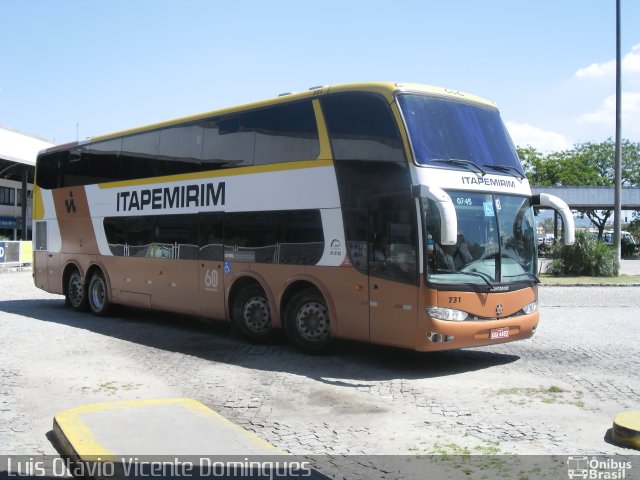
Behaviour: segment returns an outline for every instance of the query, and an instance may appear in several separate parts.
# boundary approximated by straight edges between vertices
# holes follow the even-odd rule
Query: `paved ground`
[[[640,357],[638,353],[640,298],[637,287],[619,288],[544,287],[540,289],[542,320],[536,336],[528,341],[452,352],[422,354],[372,346],[345,344],[332,356],[305,356],[285,344],[258,346],[232,336],[221,326],[212,327],[200,321],[169,315],[129,311],[105,320],[65,309],[63,298],[34,289],[30,272],[0,273],[0,454],[55,453],[46,436],[56,412],[90,402],[191,396],[284,450],[297,454],[306,454],[543,453],[565,454],[634,453],[607,443],[604,438],[616,412],[628,408],[640,409]]]
[[[620,265],[621,269],[621,273],[627,275],[640,275],[640,257],[635,256],[631,259],[622,259]]]

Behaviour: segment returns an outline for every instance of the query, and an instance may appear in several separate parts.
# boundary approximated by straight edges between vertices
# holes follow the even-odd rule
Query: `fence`
[[[0,270],[11,268],[17,268],[30,267],[32,263],[32,241],[0,241]]]

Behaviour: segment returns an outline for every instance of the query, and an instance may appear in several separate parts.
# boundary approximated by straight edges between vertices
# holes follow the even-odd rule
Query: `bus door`
[[[369,277],[370,337],[371,342],[407,347],[415,346],[416,323],[418,312],[418,289],[417,246],[415,202],[408,194],[375,196],[370,203],[369,212],[369,239],[368,243]]]
[[[44,290],[49,290],[49,259],[52,263],[56,260],[53,259],[54,255],[48,251],[47,232],[47,221],[35,221],[34,247],[33,251],[34,263],[33,268],[35,285]]]
[[[199,215],[200,234],[199,261],[199,286],[200,314],[208,318],[225,320],[224,257],[223,234],[223,213],[205,213]]]

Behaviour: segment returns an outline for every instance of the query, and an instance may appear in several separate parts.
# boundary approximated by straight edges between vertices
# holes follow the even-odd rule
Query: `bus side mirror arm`
[[[440,243],[443,245],[455,245],[457,242],[457,216],[455,208],[450,196],[442,189],[437,187],[421,184],[412,186],[412,192],[414,197],[427,198],[433,201],[438,209],[441,219],[441,234]]]
[[[558,197],[544,193],[539,193],[541,194],[532,196],[532,206],[543,206],[552,208],[558,212],[562,218],[564,231],[564,243],[567,245],[573,245],[575,241],[575,227],[572,212],[566,203]]]

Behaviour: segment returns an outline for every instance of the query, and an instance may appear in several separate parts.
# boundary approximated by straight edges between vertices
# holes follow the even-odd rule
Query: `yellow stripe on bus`
[[[315,115],[319,138],[320,146],[320,152],[317,159],[332,159],[332,154],[330,142],[328,133],[321,106],[319,100],[315,99],[312,102]]]

